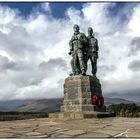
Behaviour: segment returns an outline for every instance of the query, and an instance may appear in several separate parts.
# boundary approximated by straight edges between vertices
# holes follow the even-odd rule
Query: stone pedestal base
[[[100,97],[104,97],[102,95],[101,85],[99,81],[99,79],[94,76],[90,76],[86,75],[88,76],[75,76],[69,77],[65,79],[64,88],[64,99],[60,109],[61,111],[62,112],[55,113],[51,113],[49,114],[49,118],[56,119],[64,120],[65,119],[74,119],[93,118],[113,117],[116,115],[113,113],[106,112],[106,108],[103,104],[103,102],[101,103]],[[95,98],[93,99],[92,97],[96,97],[96,100]]]
[[[75,119],[79,119],[94,118],[100,118],[111,117],[115,117],[115,113],[106,112],[102,112],[88,111],[90,112],[87,111],[85,112],[63,112],[51,113],[49,114],[49,118],[59,120],[64,120]]]
[[[104,106],[100,108],[98,106],[90,104],[86,105],[71,105],[73,106],[69,105],[62,105],[61,108],[61,112],[79,112],[79,109],[81,111],[82,109],[82,113],[84,111],[92,111],[105,112],[106,110],[106,106]]]
[[[102,96],[101,84],[100,83],[98,79],[94,76],[90,76],[86,75],[88,76],[75,76],[69,77],[65,79],[64,88],[64,96],[63,105],[61,107],[61,112],[75,112],[92,111],[97,111],[101,112],[106,111],[106,110],[105,106],[99,107],[97,105],[93,105],[92,103],[91,96],[94,95],[98,96]]]

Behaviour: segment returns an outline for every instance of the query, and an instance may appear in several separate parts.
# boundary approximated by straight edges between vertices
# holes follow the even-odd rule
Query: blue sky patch
[[[50,3],[50,6],[52,13],[51,13],[53,17],[57,18],[61,18],[65,17],[65,12],[67,8],[72,7],[73,7],[79,10],[83,7],[81,6],[85,3],[79,2],[81,3],[77,2],[54,2]],[[21,15],[26,17],[32,12],[34,11],[32,10],[40,6],[43,3],[37,2],[2,2],[4,3],[0,3],[1,6],[6,6],[11,8],[12,9],[17,9],[19,10]],[[43,12],[45,11],[41,11],[39,12]]]

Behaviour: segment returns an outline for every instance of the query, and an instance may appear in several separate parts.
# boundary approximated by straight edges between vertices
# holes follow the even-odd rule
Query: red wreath
[[[99,96],[93,95],[91,97],[92,104],[95,105],[96,105],[101,108],[104,104],[104,100],[103,96]]]
[[[98,106],[101,108],[104,104],[104,100],[103,96],[99,96],[98,99]]]
[[[94,96],[91,96],[91,100],[93,105],[97,105],[97,101],[98,97],[96,95],[92,95]]]

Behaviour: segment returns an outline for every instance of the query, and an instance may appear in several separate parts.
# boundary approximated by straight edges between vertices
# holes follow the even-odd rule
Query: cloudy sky
[[[73,26],[75,23],[80,25],[81,32],[87,33],[87,29],[89,26],[93,27],[96,36],[99,42],[99,50],[98,69],[97,76],[100,80],[104,96],[133,98],[140,99],[140,23],[140,3],[65,3],[56,3],[0,3],[0,96],[0,100],[25,99],[36,98],[34,99],[45,98],[54,98],[63,96],[63,86],[64,80],[69,74],[71,72],[70,63],[71,56],[68,55],[69,48],[68,43],[73,33]],[[88,74],[90,74],[91,68],[89,65]]]

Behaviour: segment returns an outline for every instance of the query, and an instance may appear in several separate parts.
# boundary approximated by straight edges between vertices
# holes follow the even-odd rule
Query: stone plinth
[[[115,113],[105,112],[98,112],[92,111],[88,112],[90,111],[87,111],[83,112],[63,112],[51,113],[49,114],[49,118],[63,120],[67,119],[65,120],[70,119],[81,119],[96,118],[100,118],[111,117],[115,117],[116,116]]]
[[[94,118],[113,117],[116,115],[113,113],[106,112],[106,108],[103,104],[99,103],[103,100],[100,100],[100,96],[101,97],[103,98],[102,94],[101,85],[99,81],[96,77],[90,76],[86,75],[88,76],[72,76],[65,79],[64,88],[64,97],[63,102],[60,109],[62,111],[60,112],[54,113],[50,113],[49,116],[49,118],[60,119],[77,119],[90,118]]]
[[[93,105],[92,103],[91,96],[94,95],[98,96],[102,96],[102,94],[101,85],[99,81],[96,77],[90,76],[72,76],[74,77],[69,77],[65,79],[64,88],[64,96],[63,105],[61,107],[61,111],[64,112],[75,112],[92,111],[104,111],[106,110],[105,106],[101,107],[96,106],[98,105]]]

